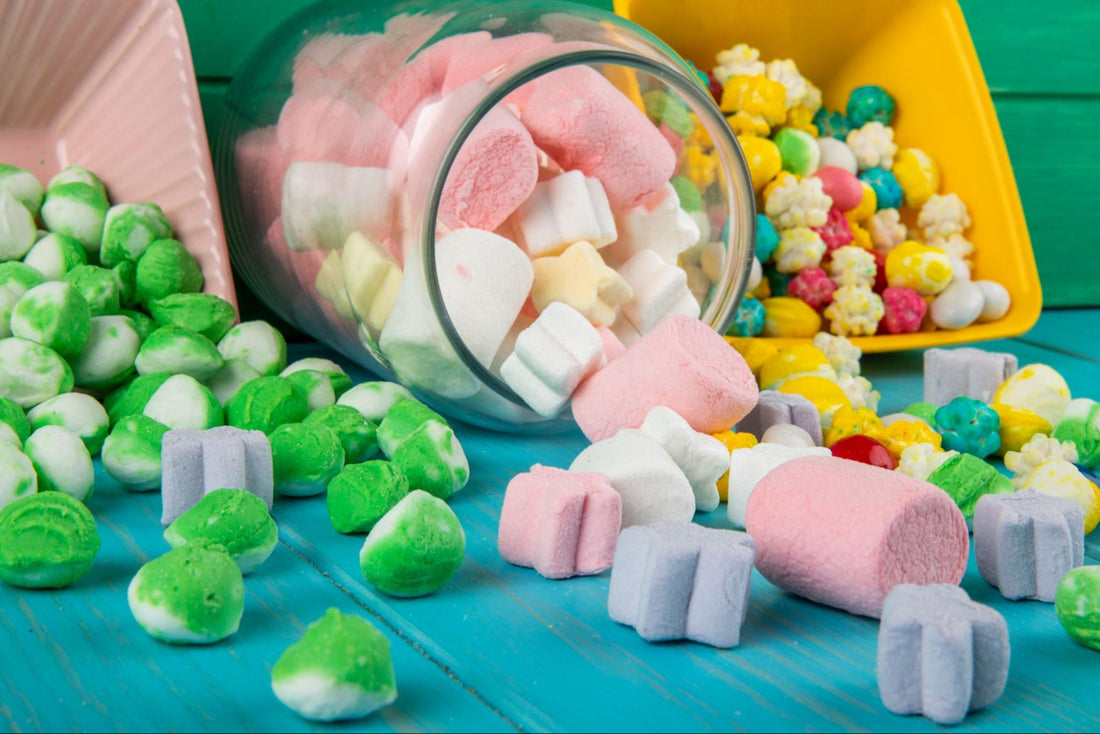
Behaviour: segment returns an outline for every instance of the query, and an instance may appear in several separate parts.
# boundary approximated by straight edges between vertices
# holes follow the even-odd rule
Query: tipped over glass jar
[[[619,17],[587,7],[558,2],[419,4],[339,0],[313,6],[285,22],[265,41],[228,90],[226,115],[215,150],[231,254],[237,271],[266,305],[287,321],[386,379],[398,381],[440,411],[468,422],[497,428],[570,426],[569,396],[579,381],[670,314],[689,314],[723,333],[732,319],[752,266],[755,217],[752,185],[741,151],[697,72],[657,38]]]

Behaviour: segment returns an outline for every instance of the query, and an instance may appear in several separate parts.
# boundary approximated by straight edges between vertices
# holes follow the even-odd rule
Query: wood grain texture
[[[96,491],[88,503],[96,518],[103,545],[91,571],[70,588],[55,591],[0,588],[0,731],[203,731],[315,731],[321,727],[299,718],[275,698],[270,685],[270,671],[282,650],[300,638],[306,626],[332,607],[366,618],[389,637],[399,693],[396,703],[366,721],[325,726],[345,731],[513,730],[512,726],[445,670],[317,572],[283,540],[268,561],[245,580],[245,610],[238,633],[211,646],[173,646],[156,641],[140,628],[129,611],[125,589],[142,563],[170,549],[161,535],[159,494],[129,494],[103,473],[97,460]]]

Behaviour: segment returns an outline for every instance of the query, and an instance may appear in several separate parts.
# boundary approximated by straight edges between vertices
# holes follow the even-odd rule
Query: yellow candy
[[[871,237],[869,231],[857,222],[852,221],[848,223],[853,236],[852,245],[868,250],[873,249],[873,242]]]
[[[864,181],[860,181],[863,191],[863,195],[858,205],[844,214],[850,222],[862,223],[869,219],[877,210],[877,196],[873,188]]]
[[[695,183],[701,190],[705,190],[716,180],[718,167],[718,159],[713,150],[704,150],[702,146],[689,145],[684,147],[682,155],[683,161],[684,175]]]
[[[905,204],[918,210],[933,195],[938,192],[940,185],[940,171],[935,161],[921,150],[910,148],[900,150],[895,157],[892,171],[903,191]]]
[[[767,341],[751,337],[741,337],[725,336],[726,341],[739,352],[755,375],[759,376],[759,371],[764,363],[778,352],[778,347]]]
[[[811,344],[798,344],[779,350],[760,366],[759,381],[762,390],[775,390],[793,378],[806,376],[823,377],[830,380],[837,380],[837,375],[824,352]]]
[[[1100,522],[1100,490],[1090,481],[1070,462],[1063,460],[1054,460],[1041,463],[1034,469],[1025,482],[1024,489],[1032,489],[1046,494],[1071,500],[1080,506],[1084,515],[1084,531],[1086,535],[1092,532]]]
[[[823,428],[829,428],[836,412],[843,407],[852,407],[849,398],[836,383],[824,377],[812,376],[795,377],[779,387],[778,392],[801,395],[813,403],[819,414]]]
[[[819,129],[812,121],[814,116],[814,112],[804,105],[796,105],[788,111],[787,121],[784,126],[804,131],[815,138],[819,137]]]
[[[901,453],[908,447],[918,443],[931,443],[938,451],[942,446],[942,436],[924,422],[919,420],[897,420],[884,428],[882,434],[876,437],[884,443],[896,461],[900,461]]]
[[[824,432],[824,446],[829,447],[841,439],[850,436],[862,434],[880,440],[884,427],[876,414],[871,410],[864,408],[839,407],[833,414],[830,427]]]
[[[753,133],[765,136],[769,134],[772,126],[778,125],[785,121],[787,114],[785,99],[786,91],[783,85],[764,76],[752,76],[740,75],[728,79],[724,87],[720,107],[721,111],[726,115],[734,132],[739,135]]]
[[[761,301],[771,297],[771,290],[770,281],[766,278],[761,278],[760,283],[754,291],[748,295],[756,298]]]
[[[924,296],[939,294],[951,282],[952,270],[949,258],[942,250],[909,240],[892,249],[886,256],[885,268],[887,280],[890,286],[911,288]]]
[[[745,432],[725,431],[720,433],[712,434],[712,436],[722,442],[730,452],[737,449],[746,448],[751,448],[758,443],[757,439],[753,434]],[[729,474],[728,469],[717,482],[717,488],[720,500],[724,502],[728,501],[728,484]]]
[[[774,177],[771,182],[766,185],[762,193],[761,197],[765,202],[771,195],[773,190],[777,187],[782,185],[789,177],[798,178],[788,171],[782,171]]]
[[[688,117],[692,124],[692,128],[690,133],[684,140],[685,145],[692,146],[697,146],[703,149],[712,147],[712,141],[704,125],[695,113],[689,112]]]
[[[789,297],[773,297],[762,300],[765,310],[765,319],[762,335],[766,337],[797,338],[810,338],[821,329],[821,317],[815,310],[799,298]]]
[[[1034,436],[1038,434],[1048,435],[1054,430],[1049,421],[1030,410],[1015,407],[998,403],[989,405],[998,415],[1000,419],[1000,433],[1001,445],[996,454],[1003,456],[1008,451],[1019,451]]]
[[[1020,369],[1006,380],[995,392],[993,402],[1033,412],[1054,426],[1058,424],[1071,398],[1069,389],[1063,377],[1055,370],[1045,364],[1031,364]]]
[[[737,140],[740,144],[748,166],[753,185],[754,191],[759,192],[780,172],[782,165],[780,153],[777,145],[767,138],[751,136],[739,136]]]

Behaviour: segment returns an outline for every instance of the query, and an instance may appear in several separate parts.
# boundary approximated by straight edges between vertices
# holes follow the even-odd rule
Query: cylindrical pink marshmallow
[[[487,80],[496,69],[504,67],[514,60],[539,48],[553,43],[553,38],[545,33],[532,32],[497,38],[487,42],[465,44],[464,48],[455,52],[450,60],[442,86],[442,93],[447,94],[474,79],[483,78]]]
[[[958,584],[967,566],[969,539],[964,517],[949,495],[931,484],[897,472],[845,459],[817,456],[792,460],[772,470],[757,484],[746,504],[746,529],[756,543],[756,568],[773,584],[814,601],[860,615],[879,618],[887,592],[897,584]]]
[[[238,139],[234,150],[238,184],[245,213],[251,224],[257,230],[264,232],[281,213],[283,179],[289,164],[279,145],[276,128],[272,126],[249,131]]]
[[[593,443],[611,437],[621,429],[640,427],[651,408],[663,404],[681,415],[697,432],[713,433],[728,429],[752,410],[760,395],[753,374],[741,355],[709,326],[688,316],[677,315],[667,318],[581,384],[572,397],[573,416],[586,437]]]
[[[609,328],[605,326],[597,326],[596,329],[603,343],[605,360],[609,362],[625,353],[626,349],[619,337]]]
[[[537,182],[539,172],[537,151],[529,133],[508,109],[498,105],[481,120],[464,143],[448,174],[441,199],[439,215],[444,224],[453,229],[468,227],[492,231],[502,224],[531,194]]]
[[[613,207],[617,209],[630,208],[657,192],[668,182],[676,167],[676,157],[670,145],[643,112],[598,72],[587,66],[572,66],[552,72],[536,80],[522,112],[522,119],[537,145],[566,170],[582,170],[586,175],[600,180]]]

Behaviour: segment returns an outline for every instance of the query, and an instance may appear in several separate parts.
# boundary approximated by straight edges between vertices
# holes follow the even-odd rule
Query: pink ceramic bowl
[[[0,0],[0,161],[32,170],[43,183],[67,165],[81,165],[102,177],[112,203],[154,201],[164,209],[180,242],[198,259],[206,279],[205,291],[237,303],[189,46],[181,13],[174,0]]]

